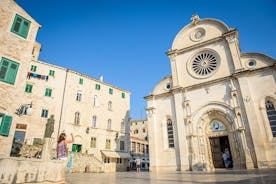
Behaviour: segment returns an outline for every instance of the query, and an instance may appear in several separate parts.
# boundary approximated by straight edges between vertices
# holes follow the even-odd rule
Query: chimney
[[[103,81],[103,75],[100,75],[99,79],[102,83]]]

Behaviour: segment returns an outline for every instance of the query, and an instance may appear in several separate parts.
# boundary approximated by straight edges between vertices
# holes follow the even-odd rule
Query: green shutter
[[[31,65],[31,71],[36,72],[37,66],[33,65]]]
[[[24,18],[19,15],[16,14],[14,20],[11,30],[11,32],[12,32],[24,38],[28,38],[27,37],[31,23],[30,21]]]
[[[113,94],[113,89],[111,88],[109,88],[109,94]]]
[[[49,73],[50,76],[54,76],[55,72],[54,70],[50,70]]]
[[[27,38],[27,37],[29,30],[30,25],[30,21],[26,20],[24,20],[22,25],[21,28],[20,32],[21,31],[20,33],[22,37]]]
[[[45,96],[51,97],[52,89],[48,88],[46,88],[45,92]]]
[[[122,98],[125,98],[125,93],[122,93]]]
[[[27,93],[31,93],[32,91],[32,85],[28,84],[26,84],[25,91]]]
[[[77,146],[78,145],[74,144],[72,146],[72,152],[76,152],[77,150]]]
[[[0,127],[0,135],[8,136],[9,134],[10,129],[12,120],[12,117],[10,116],[5,115],[2,117],[2,121]]]
[[[81,84],[83,84],[83,79],[81,77],[79,80],[79,84],[83,85]]]
[[[0,64],[0,81],[2,81],[10,84],[14,84],[16,77],[19,66],[19,63],[17,63],[13,61],[6,58],[2,58]]]
[[[18,64],[13,62],[11,62],[10,65],[6,79],[7,82],[11,84],[14,84],[16,77],[18,69]]]

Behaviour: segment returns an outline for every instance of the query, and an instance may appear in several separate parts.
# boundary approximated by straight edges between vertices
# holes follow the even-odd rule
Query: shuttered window
[[[3,114],[1,115],[0,116],[2,119],[0,123],[0,135],[7,136],[9,135],[9,133],[12,121],[12,117],[10,116],[8,116]]]
[[[109,88],[109,94],[113,94],[113,89],[111,88]]]
[[[125,93],[122,93],[121,96],[123,98],[125,98]]]
[[[43,110],[42,108],[41,117],[46,118],[48,117],[48,110],[44,109]]]
[[[14,20],[11,30],[11,32],[12,32],[24,38],[27,38],[29,30],[31,23],[30,21],[17,14],[16,13]]]
[[[19,65],[20,64],[6,58],[2,57],[0,64],[0,81],[2,81],[10,84],[14,84],[16,77]]]
[[[52,89],[48,88],[46,88],[45,92],[45,96],[51,97],[52,91]]]
[[[55,73],[55,71],[54,70],[50,70],[49,73],[49,75],[54,77]]]
[[[28,93],[32,93],[32,89],[33,85],[27,84],[26,84],[25,88],[25,92]]]
[[[96,90],[100,90],[101,88],[102,87],[98,84],[96,84],[95,88]]]
[[[36,72],[37,66],[33,65],[31,65],[31,69],[30,70],[34,72]]]
[[[83,78],[80,78],[79,80],[79,84],[81,84],[82,86],[83,82]]]

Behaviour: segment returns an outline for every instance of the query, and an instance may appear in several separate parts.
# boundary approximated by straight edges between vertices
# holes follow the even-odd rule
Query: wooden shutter
[[[0,66],[0,80],[5,80],[5,77],[7,73],[8,69],[9,62],[3,58],[2,58]]]
[[[18,69],[18,66],[19,64],[12,62],[10,62],[10,64],[6,79],[7,82],[11,84],[14,84],[16,77]]]
[[[76,152],[77,148],[77,146],[78,145],[74,144],[72,146],[72,152]]]
[[[0,128],[0,135],[8,136],[9,134],[11,124],[12,120],[12,117],[10,116],[4,115],[2,118],[2,120]]]
[[[21,27],[21,35],[25,38],[27,38],[28,33],[30,25],[30,21],[26,20],[24,20],[22,25],[21,23],[22,26]]]

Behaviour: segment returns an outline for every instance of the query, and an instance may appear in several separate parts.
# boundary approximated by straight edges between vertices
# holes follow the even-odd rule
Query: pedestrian
[[[231,162],[230,157],[230,153],[228,149],[229,148],[226,148],[222,155],[222,156],[224,163],[225,167],[228,168],[229,168]]]
[[[66,138],[66,134],[65,133],[61,133],[58,140],[57,145],[57,159],[60,160],[67,160],[68,154],[67,144],[74,142],[74,137],[72,133],[71,134],[71,140],[67,140]]]
[[[136,164],[136,171],[139,172],[140,172],[141,164],[141,159],[140,158],[136,158],[135,162]]]

